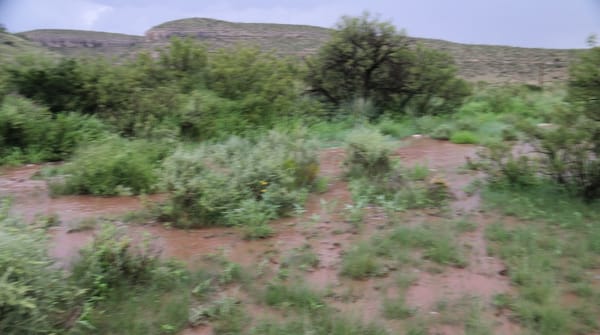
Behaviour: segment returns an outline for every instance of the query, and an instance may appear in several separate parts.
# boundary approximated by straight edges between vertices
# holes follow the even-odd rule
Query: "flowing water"
[[[245,240],[240,232],[231,228],[212,228],[193,230],[170,229],[156,224],[133,226],[128,228],[131,235],[150,235],[166,257],[175,257],[193,266],[201,262],[207,254],[224,253],[228,259],[246,266],[252,266],[265,261],[274,269],[278,269],[282,257],[301,247],[309,248],[319,257],[319,265],[305,274],[307,282],[319,289],[331,288],[350,297],[349,301],[332,301],[336,308],[371,321],[379,316],[382,297],[396,294],[392,288],[383,289],[379,279],[354,281],[338,276],[343,251],[359,240],[367,237],[383,225],[384,216],[374,210],[369,212],[364,226],[359,232],[346,222],[342,212],[345,205],[352,203],[350,192],[342,176],[343,148],[330,148],[321,151],[321,175],[329,179],[329,188],[324,194],[311,194],[301,216],[281,219],[271,224],[276,231],[272,238],[252,241]],[[475,295],[488,302],[493,295],[511,290],[508,280],[498,273],[504,268],[500,260],[486,256],[486,242],[482,232],[487,221],[479,211],[479,196],[466,194],[463,189],[475,178],[472,173],[460,172],[467,158],[474,159],[478,148],[470,145],[460,145],[424,138],[413,138],[405,141],[395,154],[405,166],[420,164],[429,168],[434,175],[445,180],[454,197],[450,207],[456,215],[470,215],[479,225],[476,231],[463,235],[461,242],[470,247],[469,265],[464,269],[453,268],[445,270],[441,275],[419,272],[416,284],[411,286],[406,293],[406,300],[409,306],[425,311],[435,312],[435,303],[443,298],[448,299],[468,294]],[[63,224],[51,229],[52,239],[51,254],[59,259],[62,264],[67,264],[77,256],[79,249],[93,238],[94,231],[69,232],[68,224],[89,218],[102,217],[114,217],[142,209],[145,201],[138,197],[107,197],[73,196],[49,197],[46,182],[31,178],[42,168],[38,165],[3,170],[0,174],[0,196],[13,197],[12,212],[30,221],[38,215],[57,215]],[[514,325],[501,316],[496,316],[497,334],[512,334],[516,332]],[[435,330],[442,334],[459,334],[461,329],[443,327]],[[186,334],[207,334],[207,328],[187,329]],[[161,201],[165,195],[147,196],[149,202]]]

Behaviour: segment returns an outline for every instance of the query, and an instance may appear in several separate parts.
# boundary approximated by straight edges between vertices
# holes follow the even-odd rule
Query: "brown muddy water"
[[[362,228],[358,230],[345,220],[344,207],[352,202],[351,195],[342,176],[343,148],[323,149],[320,155],[321,175],[329,178],[329,188],[324,194],[310,194],[302,216],[277,220],[271,224],[276,232],[272,238],[254,241],[245,240],[238,230],[231,228],[212,228],[196,230],[171,229],[157,224],[142,225],[129,227],[129,232],[135,236],[149,234],[166,257],[175,257],[191,265],[200,264],[206,255],[219,253],[244,266],[254,267],[258,264],[266,264],[274,270],[280,269],[283,258],[301,248],[311,250],[319,259],[318,266],[307,271],[305,277],[306,282],[318,289],[329,289],[338,296],[330,302],[336,309],[366,320],[380,319],[382,298],[396,294],[392,286],[392,278],[376,278],[363,281],[352,280],[338,276],[343,253],[359,240],[364,240],[384,226],[385,218],[375,210],[369,210]],[[480,224],[476,231],[461,236],[461,243],[469,247],[469,265],[463,269],[451,268],[438,275],[415,269],[417,280],[406,292],[406,301],[409,306],[426,313],[436,313],[435,304],[442,299],[452,299],[466,295],[475,295],[488,304],[494,294],[511,291],[508,279],[497,274],[505,267],[499,260],[487,256],[485,239],[483,233],[487,220],[479,212],[479,196],[466,194],[463,189],[476,177],[461,170],[467,158],[475,159],[478,148],[470,145],[459,145],[427,138],[410,138],[394,153],[406,167],[418,164],[428,167],[435,176],[444,179],[455,197],[451,205],[453,215],[473,215],[472,219]],[[117,217],[143,208],[144,202],[138,197],[110,197],[70,196],[50,198],[45,181],[30,179],[41,168],[38,164],[0,171],[0,195],[13,197],[12,212],[30,221],[37,215],[57,215],[63,224],[52,229],[52,255],[65,265],[78,255],[78,250],[93,238],[94,231],[68,233],[69,223],[96,217]],[[497,334],[514,334],[519,330],[503,316],[489,315],[495,322]],[[440,334],[460,334],[463,329],[442,326],[434,331]],[[246,308],[252,316],[264,313],[264,307],[255,306],[249,301]],[[185,334],[210,334],[210,328],[186,329]],[[160,201],[164,195],[147,197],[149,202]],[[401,325],[389,321],[388,327],[399,331]]]

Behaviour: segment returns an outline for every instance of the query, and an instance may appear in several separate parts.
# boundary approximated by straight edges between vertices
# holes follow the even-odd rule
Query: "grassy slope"
[[[326,28],[302,25],[247,23],[238,23],[202,18],[192,18],[165,22],[146,31],[146,37],[118,34],[87,31],[61,30],[36,30],[20,34],[29,39],[40,42],[58,52],[69,55],[90,54],[99,54],[119,57],[129,55],[141,50],[153,50],[166,44],[171,36],[191,36],[205,43],[211,48],[220,48],[240,43],[256,45],[264,50],[274,50],[283,55],[303,56],[315,53],[321,45],[327,41],[331,30]],[[483,80],[493,82],[525,82],[537,84],[541,81],[560,81],[566,79],[568,63],[578,54],[577,50],[542,49],[484,45],[469,45],[440,40],[416,38],[413,40],[430,47],[448,52],[456,59],[462,76],[473,81]]]

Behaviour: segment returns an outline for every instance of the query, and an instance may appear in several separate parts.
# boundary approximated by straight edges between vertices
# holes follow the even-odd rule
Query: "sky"
[[[342,15],[359,15],[365,11],[379,16],[381,20],[392,22],[399,29],[404,29],[410,36],[442,39],[464,43],[505,45],[527,47],[562,48],[585,48],[588,35],[595,34],[600,37],[600,0],[326,0],[245,0],[206,1],[202,0],[0,0],[0,21],[11,33],[43,28],[95,30],[140,35],[153,26],[171,20],[193,17],[204,17],[239,22],[303,24],[333,28]]]

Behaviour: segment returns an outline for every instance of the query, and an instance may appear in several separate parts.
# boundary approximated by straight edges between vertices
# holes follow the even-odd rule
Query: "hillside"
[[[32,41],[36,42],[49,49],[68,56],[93,55],[114,56],[121,57],[130,53],[135,52],[144,40],[143,36],[138,36],[122,34],[92,31],[52,29],[40,29],[19,33],[18,35]]]
[[[28,40],[16,35],[4,32],[0,32],[0,62],[4,63],[9,61],[18,55],[27,54],[43,54],[51,56],[59,56],[52,52],[47,49],[42,47],[37,43]]]
[[[62,54],[69,55],[98,55],[125,57],[141,50],[152,50],[167,44],[170,38],[174,36],[194,38],[204,43],[211,49],[226,47],[239,43],[255,45],[264,50],[273,50],[282,55],[303,56],[315,53],[321,45],[328,41],[331,29],[300,25],[249,23],[238,23],[202,18],[191,18],[167,22],[151,28],[142,36],[87,31],[65,30],[37,30],[25,32],[19,35]],[[508,82],[522,82],[534,84],[566,80],[568,64],[576,57],[578,50],[526,48],[503,46],[461,44],[440,40],[417,38],[410,38],[415,42],[419,42],[429,47],[448,52],[455,58],[462,77],[472,81],[486,81],[495,83]]]

